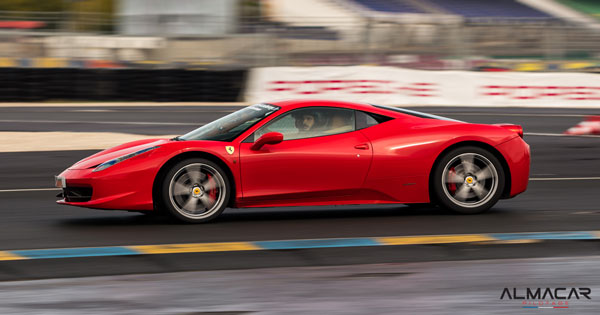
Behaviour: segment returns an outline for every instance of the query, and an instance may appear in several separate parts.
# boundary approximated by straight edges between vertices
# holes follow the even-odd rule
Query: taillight
[[[496,125],[509,130],[516,133],[522,138],[523,138],[523,130],[522,126],[518,125],[510,124],[494,124]]]

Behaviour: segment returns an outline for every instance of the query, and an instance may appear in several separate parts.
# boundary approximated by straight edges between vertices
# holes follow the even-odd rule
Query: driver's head
[[[305,113],[298,115],[295,117],[296,121],[295,124],[299,131],[306,131],[310,130],[315,127],[316,119],[315,115],[308,113]]]

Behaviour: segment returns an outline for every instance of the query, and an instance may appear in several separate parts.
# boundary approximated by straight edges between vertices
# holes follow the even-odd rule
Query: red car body
[[[302,100],[270,103],[281,108],[244,132],[231,142],[213,141],[174,141],[167,139],[142,140],[128,143],[99,152],[76,163],[58,176],[65,179],[67,187],[91,188],[91,199],[83,202],[58,200],[58,204],[104,209],[137,210],[153,210],[157,177],[169,162],[183,156],[210,157],[226,168],[235,189],[229,207],[256,207],[396,203],[430,203],[430,174],[437,160],[443,153],[456,146],[467,144],[483,147],[494,153],[503,164],[507,179],[501,198],[512,197],[526,190],[529,176],[530,156],[529,147],[513,129],[495,125],[473,124],[449,120],[422,118],[369,105],[334,101]],[[260,150],[250,150],[252,144],[243,141],[260,127],[279,116],[297,108],[310,106],[347,108],[386,116],[393,119],[364,129],[328,136],[284,141],[275,145],[266,145]],[[158,148],[123,161],[104,170],[93,172],[96,166],[111,159],[154,146]],[[228,152],[227,146],[234,147],[233,155]]]

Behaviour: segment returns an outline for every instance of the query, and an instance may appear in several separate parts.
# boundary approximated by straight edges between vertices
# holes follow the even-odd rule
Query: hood
[[[144,139],[123,144],[97,153],[81,160],[68,168],[72,170],[85,169],[94,167],[109,160],[153,146],[160,145],[170,141],[167,139]]]

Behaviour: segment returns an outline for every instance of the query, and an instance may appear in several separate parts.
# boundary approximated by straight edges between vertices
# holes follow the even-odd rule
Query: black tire
[[[492,153],[482,148],[471,146],[457,148],[447,153],[434,167],[430,185],[433,199],[441,206],[454,212],[462,214],[475,214],[485,212],[495,205],[500,198],[505,186],[505,173],[501,163]]]
[[[225,172],[218,164],[206,159],[200,158],[192,158],[181,161],[174,165],[164,176],[159,192],[161,209],[177,220],[189,223],[202,223],[210,221],[218,217],[228,205],[231,194],[231,187],[230,180]]]

